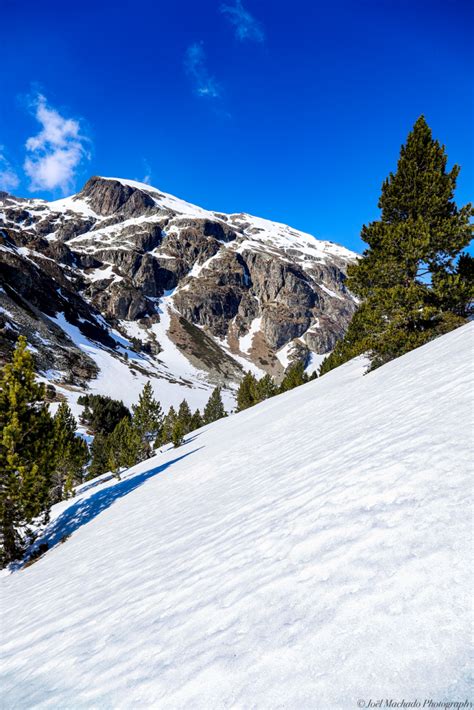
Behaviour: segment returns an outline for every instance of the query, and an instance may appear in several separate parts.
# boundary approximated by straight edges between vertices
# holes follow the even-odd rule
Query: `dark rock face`
[[[152,312],[149,302],[145,298],[139,289],[135,288],[130,284],[118,282],[119,283],[113,283],[106,290],[99,290],[95,292],[91,299],[99,311],[105,314],[108,319],[115,320],[135,320],[143,317]]]
[[[206,236],[211,236],[220,241],[227,243],[235,240],[237,235],[234,229],[219,221],[213,221],[205,219],[201,220],[194,220],[196,228]]]
[[[183,270],[183,274],[190,270],[195,263],[202,264],[208,259],[217,254],[220,249],[220,244],[216,239],[205,235],[196,227],[186,226],[179,232],[172,232],[163,241],[163,252],[176,260],[180,265]],[[185,221],[189,223],[190,219]]]
[[[97,320],[99,314],[75,292],[61,270],[61,266],[48,258],[37,257],[37,265],[32,258],[26,260],[10,242],[10,248],[0,251],[0,300],[2,308],[0,322],[0,360],[5,361],[9,356],[19,334],[24,334],[33,347],[38,367],[45,370],[56,369],[68,373],[64,380],[70,384],[79,384],[97,375],[97,368],[93,360],[76,347],[60,327],[52,319],[60,315],[84,334],[109,348],[115,348],[116,344],[107,331]]]
[[[107,180],[96,176],[90,178],[82,190],[78,195],[79,198],[87,200],[93,211],[102,216],[109,216],[120,212],[123,215],[127,217],[137,217],[148,213],[155,207],[155,202],[147,193],[114,180]]]
[[[264,311],[262,319],[262,329],[267,341],[273,349],[278,349],[290,341],[303,335],[310,325],[310,315],[302,309],[296,310],[292,309],[287,306],[272,304],[268,304]]]
[[[256,297],[252,295],[248,290],[242,296],[239,306],[237,315],[235,319],[235,324],[237,328],[237,333],[239,337],[245,335],[248,331],[253,320],[259,316],[259,302]]]
[[[244,261],[241,255],[237,253],[224,254],[219,260],[212,261],[201,277],[191,279],[187,287],[178,291],[174,298],[175,305],[182,314],[192,322],[207,327],[212,334],[222,338],[226,336],[231,320],[237,315],[242,298],[248,286],[248,272]]]
[[[118,329],[121,321],[139,321],[148,339],[148,351],[156,354],[161,350],[151,326],[161,318],[158,300],[166,296],[175,311],[169,333],[195,365],[208,371],[210,378],[239,378],[243,369],[219,343],[224,338],[231,353],[246,357],[273,374],[282,370],[276,351],[289,344],[298,359],[307,360],[309,352],[328,353],[345,331],[356,305],[345,287],[345,269],[355,256],[334,245],[325,246],[282,225],[275,225],[243,214],[225,215],[199,210],[160,193],[119,181],[92,177],[77,196],[61,207],[35,200],[18,199],[1,192],[0,203],[4,218],[0,225],[0,276],[3,290],[0,296],[16,314],[7,324],[0,320],[0,349],[6,351],[22,329],[36,342],[43,366],[54,369],[68,361],[68,371],[75,382],[82,373],[94,372],[93,362],[75,347],[48,318],[60,313],[88,337],[115,351],[117,344],[106,331],[102,318]],[[252,342],[241,352],[239,340],[250,332]],[[35,338],[35,322],[41,337]]]
[[[239,290],[230,286],[217,286],[210,291],[207,284],[198,284],[193,290],[179,292],[174,299],[176,307],[183,316],[193,323],[197,323],[208,328],[212,335],[224,338],[227,333],[229,322],[237,314],[241,296]]]
[[[85,219],[77,218],[72,218],[60,226],[56,233],[59,240],[66,241],[74,237],[76,237],[89,231],[94,227],[96,220],[92,218]]]

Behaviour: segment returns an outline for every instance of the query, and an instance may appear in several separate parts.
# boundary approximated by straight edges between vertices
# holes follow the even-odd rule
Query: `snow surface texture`
[[[472,586],[469,474],[472,470],[473,323],[455,331],[367,375],[362,360],[353,361],[317,380],[189,435],[184,447],[169,450],[127,472],[121,482],[104,479],[85,484],[76,499],[56,506],[46,538],[52,544],[71,535],[30,566],[2,578],[3,702],[5,708],[205,708],[356,708],[358,698],[462,700],[469,694],[470,593]]]

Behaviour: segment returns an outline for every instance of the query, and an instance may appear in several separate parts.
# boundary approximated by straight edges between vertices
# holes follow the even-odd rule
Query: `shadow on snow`
[[[27,551],[24,559],[12,566],[12,571],[20,568],[33,559],[35,551],[42,545],[47,545],[48,551],[71,535],[78,529],[95,518],[119,499],[124,497],[143,484],[149,479],[164,472],[168,468],[199,450],[200,447],[161,465],[122,480],[118,480],[116,484],[92,494],[89,498],[79,500],[71,505],[50,524]],[[110,479],[104,479],[103,483]]]

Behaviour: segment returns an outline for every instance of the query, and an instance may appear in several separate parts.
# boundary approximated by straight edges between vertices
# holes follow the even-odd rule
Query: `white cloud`
[[[11,166],[9,162],[5,157],[3,153],[3,148],[4,147],[0,146],[0,190],[8,191],[13,190],[18,187],[20,181],[18,176]]]
[[[42,127],[41,131],[36,135],[29,138],[26,143],[27,155],[23,168],[31,180],[30,191],[61,189],[64,194],[73,189],[76,172],[82,161],[90,158],[87,148],[89,142],[87,138],[81,134],[81,129],[79,121],[65,118],[56,110],[48,105],[45,97],[39,93],[33,103],[34,115]]]
[[[261,25],[242,4],[241,0],[234,0],[233,4],[222,4],[220,10],[226,16],[235,29],[235,34],[238,39],[242,41],[248,40],[262,43],[265,39],[265,34]]]
[[[151,166],[150,166],[149,162],[145,159],[143,159],[143,164],[145,172],[145,174],[141,180],[141,182],[145,183],[146,184],[151,184],[152,174]]]
[[[205,55],[202,42],[198,42],[189,46],[186,52],[184,62],[185,69],[187,73],[193,81],[196,93],[201,97],[216,98],[220,95],[219,87],[215,79],[209,72],[207,68]]]

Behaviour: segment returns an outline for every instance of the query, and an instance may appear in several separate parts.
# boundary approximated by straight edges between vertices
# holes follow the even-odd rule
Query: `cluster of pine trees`
[[[62,402],[53,417],[49,410],[45,385],[36,382],[33,359],[24,337],[20,337],[13,355],[12,361],[4,366],[0,375],[0,560],[2,566],[19,557],[29,539],[28,525],[41,516],[47,522],[51,505],[71,495],[75,484],[82,482],[89,455],[87,443],[76,435],[76,422],[67,404]]]
[[[297,361],[288,367],[285,372],[283,379],[278,386],[268,373],[258,380],[252,373],[247,372],[241,382],[237,392],[237,412],[242,411],[256,404],[276,395],[290,390],[316,378],[316,372],[309,377],[305,371],[303,362]]]
[[[110,470],[119,477],[122,469],[128,468],[150,457],[155,449],[172,442],[175,447],[182,445],[185,436],[191,432],[226,415],[219,387],[215,388],[202,414],[198,409],[193,414],[185,398],[181,403],[177,412],[172,405],[167,414],[163,412],[160,402],[154,398],[151,385],[148,381],[144,386],[137,404],[133,406],[131,412],[120,402],[98,395],[87,395],[78,400],[86,406],[80,420],[95,434],[91,449],[91,461],[88,472],[88,477],[94,477]]]
[[[362,228],[361,238],[369,246],[358,261],[348,269],[347,286],[361,301],[344,338],[336,344],[335,350],[322,364],[320,375],[362,353],[368,354],[373,369],[466,322],[474,301],[474,258],[461,251],[467,247],[473,235],[473,227],[470,220],[474,213],[471,204],[458,208],[453,198],[460,167],[456,165],[447,172],[447,156],[444,147],[435,139],[422,115],[416,122],[401,150],[396,173],[391,173],[384,182],[378,205],[381,211],[381,218]]]

